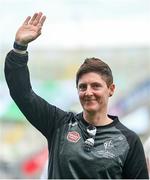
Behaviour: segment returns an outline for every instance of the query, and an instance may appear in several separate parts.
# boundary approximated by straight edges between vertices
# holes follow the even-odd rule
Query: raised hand
[[[40,13],[35,13],[32,17],[28,16],[22,25],[18,30],[16,34],[15,41],[20,44],[25,45],[26,45],[30,42],[34,40],[39,36],[41,35],[41,33],[42,27],[46,18],[47,17],[43,15],[42,12],[38,12]]]

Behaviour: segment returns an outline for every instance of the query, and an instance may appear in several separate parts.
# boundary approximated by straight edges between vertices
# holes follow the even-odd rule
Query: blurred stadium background
[[[99,57],[108,63],[112,69],[116,86],[116,91],[114,95],[111,99],[109,112],[118,115],[123,123],[138,134],[144,144],[150,135],[150,35],[150,0],[52,0],[47,1],[17,0],[0,0],[0,15],[1,19],[0,38],[0,178],[39,178],[47,158],[48,154],[46,140],[34,127],[30,125],[18,109],[10,97],[3,73],[4,61],[6,54],[12,47],[15,35],[17,29],[24,20],[26,16],[31,15],[35,12],[42,11],[47,17],[42,34],[36,41],[30,44],[28,49],[30,56],[29,66],[30,70],[32,86],[35,91],[49,102],[69,111],[80,112],[81,110],[79,103],[75,86],[75,74],[78,68],[85,58],[90,57]]]

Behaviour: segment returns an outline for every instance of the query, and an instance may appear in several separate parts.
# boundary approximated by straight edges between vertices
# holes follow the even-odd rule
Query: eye
[[[78,86],[79,91],[85,91],[87,89],[87,85],[85,84],[79,84],[79,88]]]
[[[101,88],[103,86],[101,84],[97,83],[93,83],[92,86],[93,89],[97,90]]]

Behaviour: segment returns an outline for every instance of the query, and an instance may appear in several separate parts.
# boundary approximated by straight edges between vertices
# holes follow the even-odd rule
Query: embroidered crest
[[[71,142],[77,143],[79,140],[81,138],[79,133],[75,131],[70,131],[72,132],[69,132],[67,136],[67,140]]]

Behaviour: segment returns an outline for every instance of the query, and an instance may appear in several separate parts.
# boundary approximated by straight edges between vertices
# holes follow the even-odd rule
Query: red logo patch
[[[81,138],[79,133],[75,131],[72,131],[68,133],[67,138],[68,141],[76,143],[76,141],[77,143],[80,138]]]

